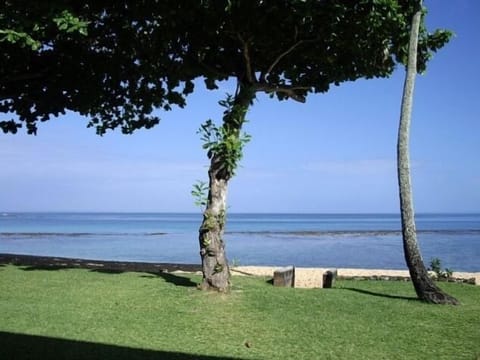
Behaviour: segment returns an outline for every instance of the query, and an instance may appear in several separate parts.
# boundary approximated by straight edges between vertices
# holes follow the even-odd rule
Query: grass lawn
[[[276,288],[261,278],[234,277],[233,291],[227,295],[197,291],[195,285],[201,279],[197,276],[184,274],[106,273],[77,269],[44,270],[24,267],[0,266],[0,358],[5,359],[161,359],[462,359],[480,359],[480,286],[441,283],[441,287],[459,299],[463,304],[457,307],[429,305],[416,301],[411,283],[375,281],[338,281],[335,289],[298,289]]]

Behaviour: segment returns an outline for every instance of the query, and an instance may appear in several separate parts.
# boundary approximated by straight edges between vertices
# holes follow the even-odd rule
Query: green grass
[[[480,287],[468,285],[441,283],[441,287],[459,299],[463,304],[457,307],[428,305],[415,300],[411,283],[374,281],[338,281],[335,289],[298,289],[276,288],[261,278],[234,277],[233,291],[227,295],[197,291],[194,284],[200,280],[196,275],[129,273],[102,273],[79,269],[43,270],[4,266],[0,270],[0,349],[5,359],[52,358],[151,359],[155,358],[200,359],[232,358],[237,359],[480,359]]]

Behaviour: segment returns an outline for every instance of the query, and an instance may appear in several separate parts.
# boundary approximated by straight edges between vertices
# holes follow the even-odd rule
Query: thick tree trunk
[[[212,164],[209,172],[210,182],[209,196],[207,208],[204,213],[202,224],[199,231],[200,253],[202,261],[202,266],[203,280],[201,286],[202,289],[214,289],[220,291],[226,291],[229,287],[229,268],[225,250],[225,243],[223,238],[226,215],[226,204],[228,180],[224,179],[217,179],[214,167],[214,161],[217,159],[212,159]]]
[[[228,263],[225,250],[224,229],[226,220],[227,198],[228,182],[233,175],[232,171],[227,170],[225,164],[227,161],[217,154],[213,154],[208,172],[209,178],[209,194],[206,209],[204,213],[202,225],[199,230],[200,253],[202,261],[202,266],[203,280],[200,287],[205,290],[228,291],[230,284],[230,275]],[[252,101],[255,95],[253,89],[246,86],[240,86],[234,100],[234,104],[230,112],[224,114],[223,121],[223,125],[227,130],[230,135],[240,138],[241,128],[245,120],[246,112]]]
[[[421,3],[419,9],[413,17],[409,49],[406,79],[405,80],[398,137],[397,152],[397,163],[402,227],[403,245],[405,258],[415,290],[419,299],[429,303],[442,304],[459,304],[458,300],[445,293],[439,288],[436,285],[429,275],[423,261],[417,241],[414,214],[410,170],[409,147],[409,137],[414,86],[416,73],[417,55],[418,36],[421,17]]]

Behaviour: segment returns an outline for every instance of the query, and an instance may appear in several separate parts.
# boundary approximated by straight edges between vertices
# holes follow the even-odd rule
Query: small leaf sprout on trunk
[[[193,186],[191,193],[194,199],[194,203],[195,205],[200,207],[203,209],[206,207],[208,199],[208,185],[205,181],[197,180],[197,181]]]

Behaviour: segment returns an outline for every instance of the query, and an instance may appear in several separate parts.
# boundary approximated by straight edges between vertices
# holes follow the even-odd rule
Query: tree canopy
[[[414,9],[413,1],[376,1],[366,0],[353,2],[347,1],[267,1],[233,1],[224,2],[204,1],[202,21],[195,28],[195,32],[186,34],[184,59],[190,63],[204,66],[203,74],[211,87],[214,81],[234,77],[244,82],[253,84],[256,90],[274,94],[280,99],[291,98],[302,101],[309,92],[326,92],[330,85],[361,78],[386,77],[393,71],[396,62],[406,62],[409,21]],[[442,47],[448,37],[442,30],[430,35],[422,26],[419,67],[424,70],[430,52]],[[191,16],[185,16],[187,23]]]
[[[54,1],[47,4],[32,1],[18,2],[7,1],[0,8],[0,43],[3,55],[0,61],[0,112],[5,113],[0,120],[0,126],[4,132],[14,133],[24,124],[29,133],[36,133],[37,123],[71,110],[87,116],[100,134],[118,127],[127,134],[141,127],[149,128],[158,123],[159,118],[152,112],[156,109],[170,110],[175,105],[182,107],[186,104],[186,96],[194,90],[194,79],[203,77],[208,88],[215,88],[218,82],[231,77],[280,99],[291,98],[302,102],[309,93],[326,92],[330,85],[361,78],[382,77],[391,74],[397,62],[404,62],[407,53],[409,21],[417,1],[397,0],[335,0],[181,1],[139,1],[124,0],[115,2],[97,1]],[[430,53],[443,45],[448,39],[448,33],[440,31],[430,35],[423,25],[420,32],[419,69],[424,69]]]
[[[5,37],[1,43],[3,55],[0,61],[0,112],[10,115],[10,119],[1,119],[0,126],[4,132],[14,133],[25,123],[28,133],[36,133],[37,123],[71,110],[90,117],[90,126],[96,126],[98,133],[102,134],[108,129],[119,127],[127,134],[141,127],[150,128],[160,120],[152,114],[154,109],[161,108],[168,110],[174,105],[185,106],[184,94],[190,89],[178,90],[181,79],[173,52],[168,48],[173,41],[172,29],[167,29],[171,24],[160,20],[165,13],[175,8],[174,1],[159,2],[156,6],[157,13],[152,14],[147,3],[131,1],[108,2],[96,1],[78,3],[72,2],[56,2],[54,8],[31,1],[18,3],[7,2],[0,13],[0,29],[21,34],[35,42],[36,46],[25,46],[24,41],[10,41]],[[87,27],[84,31],[65,31],[58,22],[56,8],[61,10],[58,14],[69,14]],[[154,28],[158,31],[154,39],[151,34]]]

